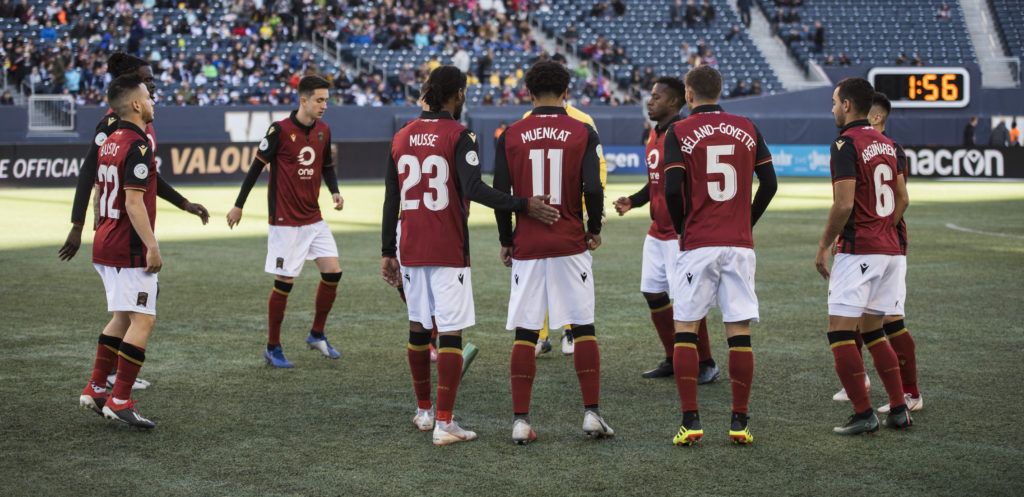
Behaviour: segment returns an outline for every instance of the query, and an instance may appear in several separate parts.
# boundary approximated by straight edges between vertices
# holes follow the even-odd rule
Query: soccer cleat
[[[748,417],[744,414],[734,412],[732,415],[732,419],[729,434],[730,438],[734,444],[741,445],[749,444],[753,442],[753,437],[749,430]]]
[[[477,433],[461,428],[454,420],[450,422],[438,421],[435,423],[432,440],[434,445],[444,446],[452,443],[463,442],[475,440],[477,437]]]
[[[267,363],[275,367],[282,368],[292,368],[293,364],[286,359],[283,353],[283,349],[280,345],[272,346],[272,349],[265,351],[264,356]]]
[[[700,364],[697,383],[699,385],[714,382],[719,377],[720,373],[718,366],[712,360],[711,364]]]
[[[536,439],[536,435],[531,426],[528,420],[521,418],[514,420],[512,434],[512,438],[513,442],[519,445],[523,445]]]
[[[535,356],[537,357],[552,350],[552,345],[549,338],[545,338],[544,340],[538,341],[535,347]]]
[[[561,341],[561,350],[564,355],[574,355],[574,339],[570,329],[563,329],[563,335]]]
[[[673,376],[674,372],[672,362],[666,360],[661,362],[657,367],[641,374],[643,378],[656,378]]]
[[[329,343],[325,336],[322,338],[316,339],[311,333],[307,335],[306,342],[310,349],[314,349],[320,351],[324,357],[332,359],[338,359],[340,355]]]
[[[860,417],[856,414],[851,416],[846,424],[842,426],[834,427],[833,432],[839,435],[855,435],[863,433],[875,433],[879,427],[879,421],[873,410],[869,417]]]
[[[135,402],[130,400],[122,404],[119,404],[113,401],[106,402],[102,410],[104,418],[120,421],[134,427],[150,429],[156,425],[151,421],[141,416],[134,407]]]
[[[436,348],[434,344],[430,344],[429,350],[430,356],[430,361],[432,362],[436,362],[438,358],[438,354]]]
[[[690,446],[703,439],[703,430],[698,417],[695,416],[689,423],[685,423],[681,425],[676,435],[673,439],[673,443],[678,446]]]
[[[919,411],[923,409],[923,396],[914,397],[910,394],[904,394],[905,401],[907,406],[910,411],[915,412]],[[885,404],[877,409],[878,413],[887,414],[890,412],[890,404]]]
[[[463,350],[463,362],[462,371],[460,379],[464,377],[469,368],[473,361],[476,357],[480,349],[471,343],[467,344]]]
[[[420,431],[428,431],[434,429],[435,419],[433,408],[429,409],[420,409],[418,408],[413,420],[413,422]]]
[[[132,386],[132,390],[143,390],[147,388],[151,383],[145,380],[137,378]],[[112,389],[116,380],[116,371],[107,376],[106,389]]]
[[[598,438],[614,436],[614,431],[603,419],[597,409],[586,409],[583,424],[583,431],[586,436],[592,438]]]
[[[902,406],[891,411],[887,416],[885,420],[885,425],[889,428],[903,430],[907,429],[912,426],[913,422],[908,406]]]
[[[94,385],[90,382],[85,388],[80,396],[79,403],[80,407],[92,410],[99,415],[104,415],[102,410],[107,400],[106,389]]]
[[[833,400],[838,401],[845,402],[850,400],[846,391],[844,387],[839,391],[833,395]],[[867,391],[871,391],[870,390],[871,385],[869,376],[865,375],[865,387]]]

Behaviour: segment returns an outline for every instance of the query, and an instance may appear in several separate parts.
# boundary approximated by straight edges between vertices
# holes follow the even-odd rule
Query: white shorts
[[[679,245],[677,240],[660,240],[647,234],[643,248],[643,258],[641,276],[640,292],[651,293],[657,293],[668,292],[670,299],[672,295],[672,282],[674,278],[674,269],[676,258],[679,252]]]
[[[326,222],[322,220],[312,224],[300,226],[269,226],[268,243],[268,250],[265,267],[267,273],[293,278],[299,275],[306,260],[312,260],[324,257],[338,258],[337,246]]]
[[[865,313],[880,315],[902,315],[904,309],[906,265],[906,256],[877,254],[841,254],[835,255],[829,282],[828,306],[830,315],[855,318]]]
[[[594,280],[592,272],[592,257],[587,250],[579,254],[569,256],[524,260],[513,259],[510,298],[506,328],[512,330],[519,328],[539,331],[544,325],[544,319],[547,314],[549,329],[556,329],[572,324],[593,324],[595,307]]]
[[[756,256],[751,248],[724,246],[714,246],[682,251],[676,257],[674,283],[674,320],[686,322],[700,321],[716,303],[722,312],[724,322],[759,321],[759,310],[754,281],[756,265]]]
[[[93,263],[103,282],[108,306],[108,312],[121,311],[155,315],[156,303],[158,291],[158,278],[156,273],[146,273],[143,268],[119,268]]]
[[[472,291],[471,271],[469,267],[459,268],[435,266],[401,267],[404,290],[410,321],[417,322],[427,329],[433,329],[431,318],[436,319],[438,332],[458,331],[473,326],[475,322],[475,309]]]

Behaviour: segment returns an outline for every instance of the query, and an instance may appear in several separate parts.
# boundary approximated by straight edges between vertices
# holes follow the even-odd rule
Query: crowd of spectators
[[[674,0],[673,4],[669,6],[667,28],[692,28],[696,26],[698,22],[702,22],[708,26],[712,24],[716,16],[716,12],[714,6],[707,0],[703,0],[699,7],[694,0],[688,0],[684,6],[682,0]]]

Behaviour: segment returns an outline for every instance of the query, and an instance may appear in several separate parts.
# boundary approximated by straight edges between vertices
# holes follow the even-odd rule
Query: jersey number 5
[[[706,160],[707,158],[706,170],[707,174],[718,173],[724,175],[720,185],[718,181],[712,182],[709,177],[707,184],[709,196],[713,200],[721,202],[727,201],[735,197],[737,190],[737,176],[735,167],[730,164],[719,161],[724,156],[728,156],[734,154],[734,145],[720,145],[708,146],[706,149]]]
[[[118,193],[119,185],[119,177],[117,167],[113,165],[99,165],[97,172],[97,180],[102,184],[102,190],[99,202],[99,214],[101,218],[120,219],[120,210],[113,207]]]
[[[550,164],[549,173],[550,198],[549,204],[558,206],[561,202],[562,161],[563,155],[563,149],[547,149],[547,159]],[[529,152],[529,158],[531,162],[532,184],[532,195],[545,195],[544,180],[545,164],[544,149],[531,149]]]
[[[423,174],[430,174],[436,171],[435,175],[428,179],[428,187],[436,191],[434,196],[428,191],[423,193],[422,200],[424,206],[429,210],[438,211],[445,209],[449,203],[449,197],[446,183],[449,176],[449,164],[443,157],[436,155],[427,156],[421,164],[415,155],[402,155],[399,160],[397,166],[399,175],[408,173],[402,184],[401,197],[403,210],[415,210],[419,208],[420,199],[410,199],[406,197],[408,191],[420,182]]]

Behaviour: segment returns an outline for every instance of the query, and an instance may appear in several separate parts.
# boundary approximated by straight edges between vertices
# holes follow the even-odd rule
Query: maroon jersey
[[[385,199],[382,224],[382,256],[395,257],[397,247],[402,266],[431,266],[466,267],[470,266],[467,220],[470,200],[498,209],[509,211],[523,211],[527,209],[527,199],[510,196],[487,186],[480,179],[480,162],[476,135],[457,122],[447,111],[421,113],[420,117],[408,123],[393,137],[385,179]],[[396,242],[396,225],[401,219],[401,240]]]
[[[867,120],[859,120],[846,124],[839,137],[831,146],[831,172],[833,182],[855,180],[855,190],[853,210],[840,235],[839,252],[854,254],[879,254],[898,255],[902,254],[897,231],[894,225],[896,175],[901,173],[898,168],[896,149],[893,142],[870,126]]]
[[[333,167],[330,130],[323,121],[317,120],[310,126],[304,126],[297,120],[294,110],[289,117],[273,123],[258,148],[257,157],[271,167],[268,193],[269,215],[269,224],[281,226],[299,226],[311,224],[322,220],[319,204],[320,183],[323,178],[322,170]],[[337,191],[335,184],[331,192]]]
[[[771,162],[771,155],[763,138],[754,125],[746,118],[724,112],[719,105],[706,105],[695,108],[689,117],[674,124],[665,136],[665,166],[666,177],[674,167],[684,169],[682,198],[685,217],[669,212],[682,221],[676,228],[681,235],[681,251],[710,246],[731,246],[753,248],[751,217],[751,197],[755,167]],[[672,186],[678,189],[678,184],[671,185],[667,178],[666,187]]]
[[[507,128],[496,144],[495,188],[504,192],[510,188],[518,196],[550,195],[549,204],[559,210],[561,217],[551,226],[517,213],[514,234],[499,214],[499,230],[503,246],[513,246],[513,258],[520,260],[565,256],[578,254],[587,250],[583,222],[583,195],[587,194],[589,221],[587,231],[599,235],[603,188],[600,184],[598,150],[600,146],[596,131],[590,126],[567,115],[563,107],[538,107],[528,116]]]
[[[893,142],[896,149],[897,163],[897,169],[903,177],[906,185],[909,180],[909,170],[907,166],[907,161],[905,151],[900,144]],[[907,255],[908,236],[906,223],[904,215],[901,219],[897,227],[897,233],[902,255]]]
[[[119,125],[119,129],[109,136],[100,149],[97,160],[97,184],[100,188],[99,209],[100,222],[96,232],[93,247],[93,262],[112,267],[145,267],[146,247],[132,226],[125,205],[126,190],[132,189],[144,192],[143,197],[151,228],[155,228],[156,211],[155,207],[157,176],[152,148],[143,131],[133,124],[123,121]]]
[[[652,222],[648,234],[659,240],[675,240],[677,237],[665,199],[664,192],[664,164],[665,152],[664,148],[667,131],[678,119],[674,119],[665,129],[660,130],[656,127],[652,129],[646,145],[646,161],[648,168],[648,193],[650,201],[649,211]]]

